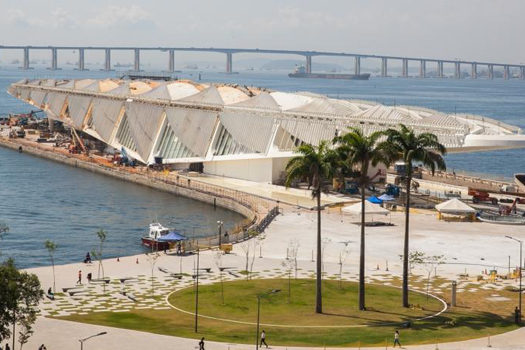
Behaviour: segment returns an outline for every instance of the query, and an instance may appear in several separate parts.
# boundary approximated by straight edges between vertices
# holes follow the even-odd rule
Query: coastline
[[[61,150],[46,147],[24,139],[8,139],[0,136],[0,146],[17,152],[21,146],[23,152],[31,155],[100,174],[179,196],[181,196],[223,208],[237,213],[246,218],[230,235],[230,242],[244,240],[246,231],[253,229],[257,230],[258,226],[275,204],[269,199],[265,199],[242,192],[218,186],[200,182],[194,177],[177,174],[176,181],[152,172],[141,172],[131,168],[111,167],[92,158],[81,155],[68,154]],[[196,248],[211,247],[218,244],[216,237],[196,238],[192,243],[190,250]]]

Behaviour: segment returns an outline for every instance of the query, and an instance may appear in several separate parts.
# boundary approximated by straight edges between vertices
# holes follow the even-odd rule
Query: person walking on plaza
[[[204,339],[206,338],[202,337],[198,344],[199,346],[199,350],[205,350],[204,343]]]
[[[260,345],[258,346],[262,347],[263,343],[268,349],[268,346],[265,340],[266,339],[266,335],[265,330],[262,330],[261,334]]]
[[[396,330],[394,336],[394,343],[393,347],[395,348],[397,343],[398,346],[399,345],[400,349],[402,347],[399,339],[400,335],[398,330]]]
[[[82,284],[82,273],[80,269],[78,272],[78,279],[76,284]]]

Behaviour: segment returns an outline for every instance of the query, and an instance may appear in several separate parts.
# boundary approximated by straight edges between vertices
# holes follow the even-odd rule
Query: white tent
[[[383,208],[376,204],[374,204],[368,201],[365,201],[365,216],[366,214],[375,215],[386,215],[390,213],[389,210]],[[341,210],[344,213],[350,214],[361,215],[361,206],[362,206],[361,202],[359,202],[354,204],[343,207]]]
[[[439,204],[434,207],[441,213],[452,214],[472,214],[476,213],[476,210],[456,198],[454,198]]]

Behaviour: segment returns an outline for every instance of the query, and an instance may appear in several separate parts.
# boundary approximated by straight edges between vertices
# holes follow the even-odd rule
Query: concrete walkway
[[[450,263],[439,267],[438,274],[449,279],[457,279],[459,273],[468,273],[474,280],[460,282],[458,290],[458,301],[466,288],[490,289],[497,293],[506,286],[515,285],[513,280],[499,281],[495,283],[479,282],[474,278],[487,266],[498,266],[505,273],[509,253],[514,253],[511,260],[514,266],[517,257],[515,244],[503,237],[508,233],[508,226],[479,223],[450,223],[437,221],[434,215],[420,214],[412,216],[412,236],[411,247],[429,254],[444,254]],[[312,261],[312,251],[315,246],[315,212],[286,208],[283,216],[278,216],[260,239],[255,239],[235,245],[232,254],[222,256],[221,266],[232,266],[238,271],[244,269],[245,262],[244,251],[250,244],[251,255],[256,254],[254,269],[262,277],[273,278],[285,275],[282,264],[292,243],[299,244],[298,257],[300,272],[299,276],[307,277],[313,273],[316,264]],[[40,317],[36,325],[34,335],[25,349],[36,349],[42,342],[50,349],[71,349],[80,345],[77,340],[107,330],[107,335],[91,339],[85,345],[85,349],[193,349],[198,345],[196,340],[151,334],[128,330],[76,323]],[[353,281],[357,280],[359,226],[351,224],[356,218],[343,216],[336,211],[330,210],[323,213],[324,270],[328,276],[336,276],[339,272],[338,258],[345,249],[349,254],[343,266],[343,279]],[[392,278],[399,277],[402,269],[398,254],[402,249],[402,213],[393,213],[391,220],[394,226],[367,228],[367,275],[370,282],[389,285]],[[118,300],[121,288],[135,289],[135,294],[148,288],[148,278],[151,274],[151,266],[144,254],[135,256],[104,260],[105,274],[113,280],[107,287],[111,298],[115,303],[110,311],[119,312],[134,307]],[[43,312],[51,315],[58,310],[62,314],[87,312],[98,307],[98,298],[65,295],[60,303],[42,302]],[[56,281],[57,289],[75,286],[78,270],[82,270],[84,278],[89,271],[96,277],[97,264],[76,263],[56,267]],[[525,328],[490,338],[492,349],[525,349]],[[173,272],[193,273],[194,256],[179,257],[161,254],[155,265]],[[191,285],[191,277],[186,277],[179,281],[155,268],[154,274],[161,293]],[[217,280],[217,252],[206,251],[201,254],[201,266],[211,268],[212,272],[208,273],[201,283],[210,283]],[[489,345],[486,337],[480,339],[448,344],[439,344],[439,349],[485,349]],[[49,266],[29,269],[38,275],[45,290],[53,284],[52,270]],[[253,349],[253,345],[238,345],[209,342],[206,350]],[[432,288],[431,293],[446,296],[449,283]],[[118,279],[135,276],[139,282],[121,285]],[[91,288],[89,293],[100,293],[101,285],[85,286]],[[436,344],[407,348],[435,350]],[[525,232],[517,231],[512,234],[525,240]],[[168,306],[155,303],[150,308],[160,308]],[[275,349],[295,349],[291,347],[271,347]],[[146,299],[138,301],[148,307]],[[271,333],[267,338],[271,344]],[[103,304],[108,308],[106,299]],[[386,260],[389,268],[387,273]]]

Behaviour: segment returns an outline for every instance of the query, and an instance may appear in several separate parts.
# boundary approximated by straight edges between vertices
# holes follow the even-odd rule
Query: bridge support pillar
[[[387,77],[388,74],[387,69],[387,58],[382,58],[381,61],[381,76],[383,77]]]
[[[523,80],[525,79],[525,66],[521,66],[523,67],[520,67],[520,79]]]
[[[402,60],[402,77],[408,77],[408,59],[404,58]]]
[[[233,59],[232,54],[233,53],[230,52],[226,53],[226,73],[231,73],[233,72],[232,67],[232,61]]]
[[[504,78],[505,80],[509,80],[510,78],[510,70],[508,65],[505,65],[504,68]]]
[[[53,70],[57,70],[57,49],[55,48],[51,48],[51,66],[47,69]]]
[[[477,79],[477,63],[472,63],[471,70],[471,79]]]
[[[140,70],[140,49],[136,48],[134,50],[134,71],[139,72]]]
[[[29,70],[30,69],[29,52],[29,48],[27,47],[26,46],[23,50],[23,65],[21,68],[25,70]]]
[[[111,50],[108,48],[106,48],[105,51],[105,65],[104,70],[107,71],[111,71]]]
[[[491,64],[489,64],[488,67],[488,79],[492,80],[493,78],[494,80],[494,66]]]
[[[310,74],[312,71],[312,56],[306,56],[306,73]]]
[[[425,60],[421,60],[420,63],[420,69],[419,74],[420,78],[425,78],[426,76],[426,62]]]
[[[437,61],[437,74],[439,78],[443,78],[444,77],[443,70],[443,61]]]
[[[455,71],[454,75],[455,79],[461,79],[461,69],[460,62],[456,62],[454,63],[455,67]]]
[[[85,52],[84,48],[79,48],[78,68],[79,71],[84,71],[85,69]]]
[[[169,50],[169,56],[168,71],[171,73],[173,73],[175,70],[174,50],[170,49],[172,50]]]
[[[359,56],[355,56],[354,59],[354,73],[355,75],[359,75],[360,73],[360,58]]]

